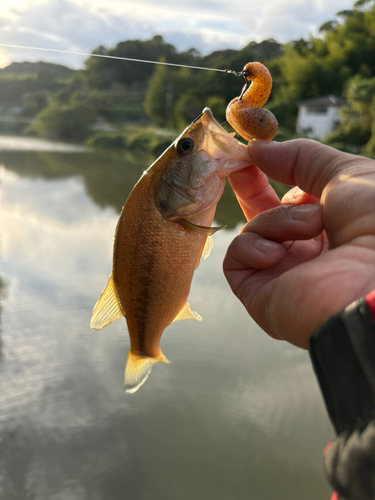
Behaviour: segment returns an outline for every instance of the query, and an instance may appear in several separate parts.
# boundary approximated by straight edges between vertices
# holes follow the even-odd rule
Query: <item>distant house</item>
[[[296,130],[297,134],[304,134],[311,138],[319,139],[322,138],[335,129],[340,124],[339,108],[347,103],[345,99],[332,95],[325,96],[304,100],[297,103],[299,108],[298,112]]]

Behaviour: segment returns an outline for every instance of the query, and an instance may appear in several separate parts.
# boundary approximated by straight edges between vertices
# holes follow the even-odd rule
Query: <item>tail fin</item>
[[[169,363],[168,359],[161,353],[157,358],[144,357],[134,354],[129,350],[125,371],[124,382],[125,392],[129,393],[133,393],[137,391],[146,381],[151,371],[153,364],[158,362],[162,362]]]

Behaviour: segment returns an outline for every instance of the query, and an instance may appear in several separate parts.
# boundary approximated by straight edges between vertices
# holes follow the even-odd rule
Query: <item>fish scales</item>
[[[164,218],[155,203],[152,193],[152,184],[154,180],[154,174],[146,173],[130,195],[124,208],[124,217],[120,217],[116,235],[113,275],[121,304],[124,304],[124,312],[127,320],[132,346],[132,352],[141,356],[156,357],[160,355],[159,340],[164,329],[170,324],[185,305],[190,289],[190,285],[195,267],[195,263],[190,256],[197,255],[206,237],[186,231],[178,224]],[[121,250],[126,248],[126,252]]]
[[[227,175],[252,163],[245,146],[241,144],[216,121],[209,109],[205,108],[203,112],[149,168],[135,186],[124,206],[116,229],[112,273],[100,298],[94,308],[90,324],[91,328],[98,330],[125,315],[131,343],[126,365],[124,382],[126,392],[135,392],[146,380],[155,362],[168,362],[160,348],[160,339],[164,329],[174,321],[192,318],[201,320],[200,316],[192,311],[187,301],[194,271],[198,266],[202,252],[207,256],[211,247],[211,236],[218,228],[211,228],[217,203],[221,196]]]

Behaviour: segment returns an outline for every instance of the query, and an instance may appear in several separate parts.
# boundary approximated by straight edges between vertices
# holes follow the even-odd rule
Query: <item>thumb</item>
[[[286,185],[299,186],[304,192],[319,198],[323,190],[330,180],[352,164],[362,161],[360,157],[343,152],[309,139],[298,139],[279,143],[273,141],[257,140],[250,141],[248,145],[248,151],[254,162],[266,175]]]

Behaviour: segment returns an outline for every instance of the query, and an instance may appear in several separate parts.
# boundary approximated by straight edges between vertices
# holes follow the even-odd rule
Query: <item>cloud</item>
[[[183,0],[177,3],[170,0],[146,0],[134,2],[113,0],[13,0],[0,6],[0,43],[33,46],[84,52],[90,52],[100,45],[111,47],[124,40],[133,39],[148,39],[157,33],[163,35],[166,41],[175,45],[179,51],[194,47],[204,53],[223,48],[240,48],[252,40],[259,41],[270,38],[285,42],[314,34],[322,23],[333,18],[337,10],[350,7],[353,0],[332,0],[328,5],[320,0],[275,0],[261,3],[255,0],[248,0],[245,5],[241,0],[224,1],[202,0]],[[59,62],[72,67],[81,67],[86,57],[1,48],[0,53],[0,64],[14,60],[43,60]]]

